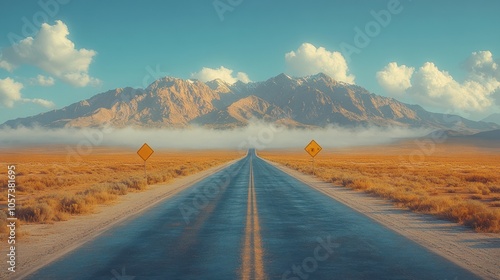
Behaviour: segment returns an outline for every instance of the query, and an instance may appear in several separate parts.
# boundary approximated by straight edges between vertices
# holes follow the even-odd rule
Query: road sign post
[[[314,161],[315,157],[322,149],[322,147],[314,140],[313,140],[305,147],[305,151],[312,157],[312,174],[315,175],[315,170]]]
[[[144,170],[146,181],[147,179],[147,175],[146,162],[149,158],[154,152],[152,148],[146,143],[144,143],[142,147],[137,151],[137,154],[143,159],[144,163]]]
[[[314,156],[312,159],[312,171],[313,177],[315,175],[314,162]]]

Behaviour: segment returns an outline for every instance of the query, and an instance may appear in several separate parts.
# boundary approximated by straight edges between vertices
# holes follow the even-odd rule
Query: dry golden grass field
[[[398,206],[408,208],[416,212],[430,214],[468,226],[479,232],[500,232],[500,149],[496,148],[485,149],[469,146],[445,144],[437,145],[432,149],[419,150],[419,147],[412,143],[407,143],[390,146],[367,147],[331,150],[324,150],[315,157],[315,175],[327,182],[370,193],[392,201]],[[304,173],[312,173],[311,157],[303,150],[299,149],[293,151],[282,150],[260,152],[259,156],[280,163]]]
[[[243,156],[235,151],[156,151],[147,162],[147,184],[144,174],[143,160],[137,155],[135,150],[129,150],[106,148],[94,148],[91,154],[85,156],[68,158],[66,150],[55,147],[38,148],[0,149],[0,166],[5,167],[0,170],[0,184],[1,188],[0,205],[0,235],[6,235],[6,228],[7,174],[7,165],[16,164],[16,189],[17,217],[24,223],[49,223],[68,219],[73,215],[91,213],[96,205],[111,203],[116,200],[118,196],[147,189],[147,185],[166,182],[178,177],[192,174]]]

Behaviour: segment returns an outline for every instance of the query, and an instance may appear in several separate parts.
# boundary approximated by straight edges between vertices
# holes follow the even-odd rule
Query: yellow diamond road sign
[[[322,149],[322,148],[316,141],[312,140],[305,148],[306,152],[313,157],[315,157]]]
[[[154,152],[150,146],[146,143],[144,143],[142,147],[137,151],[137,153],[145,162]]]

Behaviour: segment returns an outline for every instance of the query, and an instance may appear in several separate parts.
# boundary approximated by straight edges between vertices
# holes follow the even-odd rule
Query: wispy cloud
[[[51,86],[55,84],[55,82],[54,78],[50,77],[51,76],[47,77],[42,75],[39,75],[35,78],[30,79],[31,84],[34,85],[44,86],[46,87]]]
[[[31,103],[39,105],[46,108],[53,108],[55,107],[55,103],[51,101],[43,99],[36,98],[32,99],[28,99],[24,98],[20,101],[27,103]]]
[[[24,98],[23,99],[21,91],[24,87],[23,83],[17,82],[11,78],[6,78],[4,79],[0,79],[0,106],[6,107],[8,108],[12,108],[16,102],[33,103],[47,108],[51,108],[55,106],[53,102],[48,100],[37,98],[32,99]]]

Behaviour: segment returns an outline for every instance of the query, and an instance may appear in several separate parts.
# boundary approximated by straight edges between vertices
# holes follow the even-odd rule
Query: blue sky
[[[55,0],[26,1],[2,0],[0,7],[0,123],[13,118],[28,116],[56,108],[60,108],[107,90],[126,86],[143,87],[162,76],[205,79],[219,75],[228,81],[243,80],[261,81],[284,72],[296,76],[307,75],[322,71],[339,80],[360,85],[377,94],[394,97],[405,102],[419,104],[432,111],[459,113],[470,118],[479,119],[493,112],[500,112],[500,62],[499,1],[412,1],[408,0],[300,1],[223,0],[217,1],[102,1]],[[12,38],[26,52],[20,55],[12,51]],[[357,28],[368,37],[369,43],[360,44]],[[28,44],[27,37],[33,37],[35,46]],[[49,8],[45,9],[38,3],[46,3]],[[354,47],[356,52],[348,55]],[[375,14],[381,15],[378,22]]]

